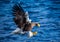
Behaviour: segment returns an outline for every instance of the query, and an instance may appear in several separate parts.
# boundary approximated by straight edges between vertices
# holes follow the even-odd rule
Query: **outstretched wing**
[[[20,5],[19,2],[17,5],[16,3],[13,7],[13,15],[23,15],[24,17],[25,13],[23,9]]]
[[[20,5],[21,4],[15,4],[13,7],[13,11],[12,9],[13,12],[14,20],[16,24],[19,28],[21,28],[25,25],[23,24],[26,24],[27,20],[26,22],[27,18],[26,20],[26,15],[23,9]]]

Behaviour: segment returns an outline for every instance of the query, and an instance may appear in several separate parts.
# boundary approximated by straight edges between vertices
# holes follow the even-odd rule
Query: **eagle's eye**
[[[40,23],[36,23],[36,26],[40,27]]]

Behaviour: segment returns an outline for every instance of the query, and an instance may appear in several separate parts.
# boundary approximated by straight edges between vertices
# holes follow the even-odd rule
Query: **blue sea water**
[[[0,0],[0,42],[60,42],[60,0]],[[38,32],[37,35],[33,36],[34,37],[29,38],[25,35],[19,35],[21,34],[17,35],[14,35],[6,37],[8,35],[15,29],[17,28],[17,27],[13,20],[12,9],[13,5],[17,3],[20,3],[22,7],[24,10],[24,11],[28,11],[29,13],[30,18],[32,21],[33,22],[38,22],[42,25],[41,26],[40,28],[36,27],[33,27],[35,28],[31,31],[37,31]]]

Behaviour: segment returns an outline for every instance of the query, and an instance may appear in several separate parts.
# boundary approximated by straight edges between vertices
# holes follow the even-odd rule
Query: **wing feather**
[[[13,12],[13,16],[16,16],[14,17],[14,21],[20,29],[21,28],[25,25],[23,24],[26,24],[27,20],[26,22],[26,17],[25,13],[23,9],[20,5],[21,4],[15,4],[13,7],[13,11],[12,9]]]

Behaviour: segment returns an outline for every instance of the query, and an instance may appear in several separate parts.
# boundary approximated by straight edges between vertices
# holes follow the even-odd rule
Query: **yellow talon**
[[[33,35],[36,35],[37,33],[38,32],[33,32]]]

